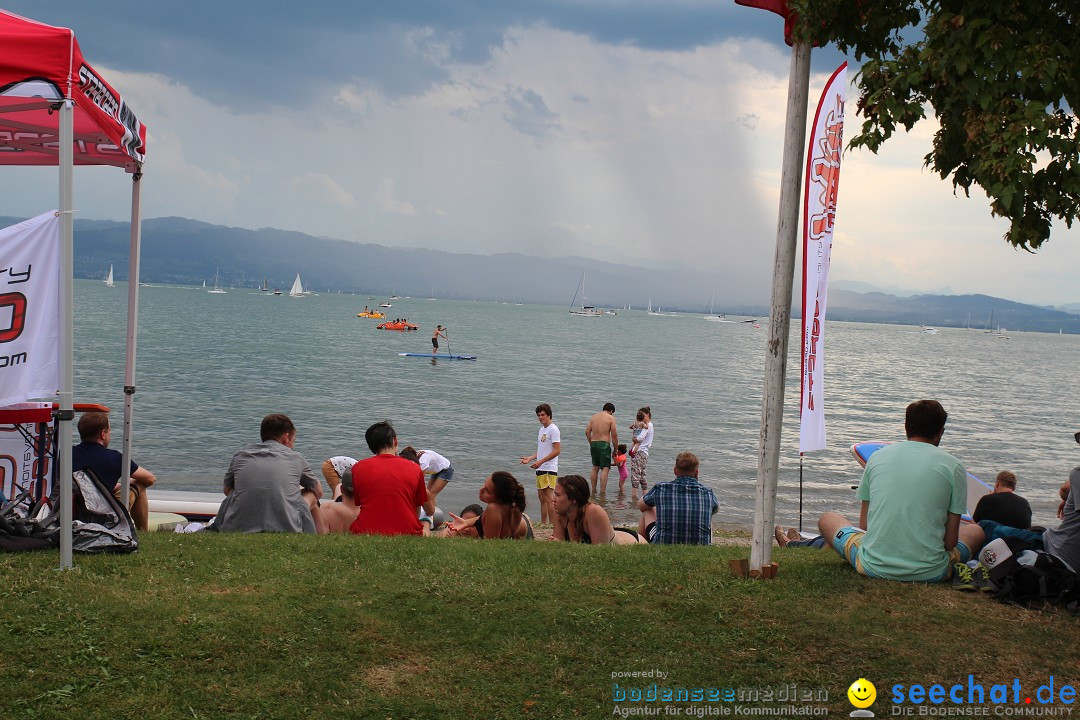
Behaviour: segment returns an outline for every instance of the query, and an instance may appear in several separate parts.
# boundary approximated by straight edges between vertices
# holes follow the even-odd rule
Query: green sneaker
[[[994,588],[991,583],[988,570],[981,562],[972,572],[972,577],[975,588],[980,591],[987,592],[993,592]]]
[[[965,564],[959,562],[954,564],[953,571],[952,588],[956,590],[968,591],[972,591],[976,589],[973,570]]]

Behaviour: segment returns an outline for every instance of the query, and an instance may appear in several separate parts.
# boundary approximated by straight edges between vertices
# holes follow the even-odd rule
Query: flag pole
[[[803,529],[803,454],[800,452],[799,461],[799,504],[798,527],[799,532],[801,533]]]
[[[784,397],[787,353],[790,328],[791,304],[798,230],[801,179],[803,171],[803,148],[805,144],[811,45],[804,41],[795,41],[792,46],[780,195],[764,388],[763,393],[754,522],[750,561],[751,572],[771,563],[772,546]]]

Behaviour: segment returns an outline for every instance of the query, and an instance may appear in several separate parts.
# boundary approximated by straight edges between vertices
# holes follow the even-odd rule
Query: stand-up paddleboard
[[[984,496],[993,492],[993,488],[968,471],[967,476],[967,504],[968,514],[961,516],[966,520],[970,520],[978,501]],[[891,443],[878,441],[857,443],[851,446],[851,452],[861,467],[865,467],[869,458],[874,452]]]
[[[468,355],[446,354],[418,353],[406,353],[398,353],[399,356],[406,357],[415,357],[432,359],[455,360],[476,360],[477,356]]]
[[[148,506],[151,513],[168,513],[182,516],[190,521],[206,522],[216,516],[220,505],[225,496],[219,493],[188,491],[173,491],[150,489],[147,493]]]

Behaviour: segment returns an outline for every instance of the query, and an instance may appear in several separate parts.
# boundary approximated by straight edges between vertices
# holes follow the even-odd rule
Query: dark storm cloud
[[[299,3],[276,0],[191,0],[179,4],[124,0],[8,0],[6,9],[49,24],[72,27],[89,61],[122,70],[158,73],[190,86],[213,101],[233,107],[296,104],[342,83],[360,81],[394,98],[421,93],[447,78],[445,62],[484,63],[502,45],[507,28],[539,23],[591,37],[599,42],[661,50],[679,50],[710,44],[730,35],[778,39],[780,20],[765,13],[735,6],[730,0],[648,2],[596,0],[541,2],[509,2],[505,0],[439,0],[342,2],[322,0]]]

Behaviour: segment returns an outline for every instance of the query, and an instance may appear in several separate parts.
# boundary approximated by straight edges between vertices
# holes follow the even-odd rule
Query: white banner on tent
[[[54,397],[59,390],[60,376],[59,284],[60,223],[57,211],[52,211],[0,231],[0,407],[34,398]]]
[[[0,424],[0,492],[7,501],[16,499],[25,491],[30,491],[30,497],[19,504],[20,510],[28,510],[39,497],[49,497],[51,489],[52,461],[54,454],[51,447],[53,438],[49,419],[42,422],[28,419],[14,424]],[[19,403],[18,408],[39,408],[51,414],[52,403]],[[14,408],[3,408],[10,411]]]
[[[805,187],[803,230],[802,368],[801,375],[800,453],[826,448],[823,381],[824,357],[824,324],[827,306],[827,288],[843,141],[844,108],[847,83],[845,62],[833,74],[826,85],[819,102],[809,142]]]

